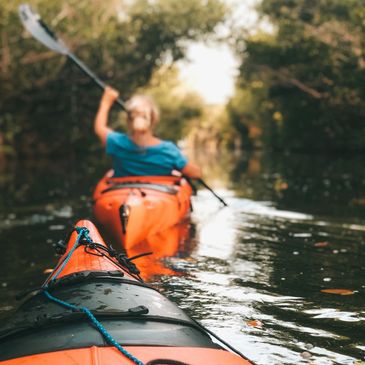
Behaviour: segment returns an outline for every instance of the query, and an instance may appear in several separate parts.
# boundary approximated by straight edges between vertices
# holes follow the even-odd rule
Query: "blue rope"
[[[131,360],[135,363],[139,365],[144,365],[144,363],[139,360],[122,347],[107,331],[103,325],[99,322],[88,308],[74,305],[61,300],[53,296],[45,289],[44,293],[46,297],[55,302],[65,307],[74,311],[83,312],[86,314],[92,323],[98,330],[106,340],[110,344],[117,348],[122,354]]]
[[[105,339],[109,344],[115,347],[125,356],[136,364],[139,365],[143,365],[145,364],[135,357],[122,347],[107,331],[105,327],[101,324],[87,307],[73,305],[73,304],[63,301],[60,299],[55,297],[48,292],[48,284],[43,287],[44,291],[43,292],[46,297],[52,301],[66,308],[74,311],[81,312],[85,313],[92,323]],[[54,275],[50,281],[54,281],[64,268],[71,257],[73,253],[79,245],[80,241],[83,237],[90,243],[92,243],[92,241],[88,234],[89,230],[84,227],[76,227],[76,229],[78,236],[73,247],[71,249],[60,267]]]
[[[79,245],[80,240],[81,240],[83,236],[90,244],[92,241],[88,234],[89,232],[88,228],[82,227],[76,227],[76,230],[78,234],[77,238],[74,245],[69,252],[62,264],[58,269],[55,274],[52,275],[52,277],[51,281],[55,281],[58,276],[64,268],[70,259],[73,253]]]

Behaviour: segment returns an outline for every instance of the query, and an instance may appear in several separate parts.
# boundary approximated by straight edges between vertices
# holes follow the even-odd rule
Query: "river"
[[[185,242],[173,256],[163,258],[160,266],[168,269],[149,277],[150,282],[197,320],[216,333],[258,364],[266,365],[299,364],[363,364],[365,360],[365,294],[365,173],[362,156],[318,155],[256,152],[239,154],[225,153],[219,155],[199,154],[194,156],[204,168],[205,179],[229,204],[225,209],[207,190],[201,189],[193,199],[194,209]],[[0,171],[0,239],[2,251],[0,258],[0,314],[5,315],[16,306],[15,294],[29,287],[39,285],[45,277],[44,271],[54,265],[57,260],[53,246],[79,218],[92,217],[92,190],[106,169],[108,161],[91,156],[85,161],[79,162],[69,159],[2,163]],[[337,294],[322,291],[341,289]]]

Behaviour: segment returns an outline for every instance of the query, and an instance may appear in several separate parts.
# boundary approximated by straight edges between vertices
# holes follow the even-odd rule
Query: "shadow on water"
[[[219,156],[201,155],[194,156],[205,167],[206,179],[229,203],[229,207],[221,209],[219,203],[203,189],[194,198],[193,226],[194,234],[189,238],[196,243],[184,256],[175,250],[172,257],[163,258],[163,273],[176,271],[180,275],[151,275],[154,284],[195,318],[227,340],[259,364],[360,364],[365,355],[365,332],[364,327],[365,259],[365,175],[361,158],[297,155],[272,155],[260,154],[235,156],[227,153]],[[41,283],[44,278],[42,272],[57,262],[52,245],[65,235],[66,230],[79,218],[91,215],[91,195],[95,184],[106,168],[106,162],[91,157],[81,165],[68,161],[46,161],[35,165],[10,164],[1,171],[0,229],[2,253],[0,260],[0,311],[7,313],[16,303],[12,298],[16,292]],[[343,296],[322,292],[327,289],[344,289]]]

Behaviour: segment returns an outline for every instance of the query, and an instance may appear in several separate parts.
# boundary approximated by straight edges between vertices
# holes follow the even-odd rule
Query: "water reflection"
[[[179,276],[184,274],[185,270],[171,264],[171,259],[178,259],[189,260],[191,252],[192,252],[196,243],[193,232],[194,228],[189,219],[185,221],[153,236],[142,242],[130,248],[126,251],[128,257],[134,257],[146,253],[151,253],[151,255],[141,256],[135,262],[141,272],[141,276],[144,280],[149,282],[154,281],[156,277],[167,276]]]
[[[270,202],[280,209],[284,210],[342,217],[365,217],[365,171],[363,167],[363,156],[323,155],[292,153],[279,153],[259,151],[248,153],[244,152],[239,154],[221,152],[219,156],[207,154],[203,151],[195,151],[190,155],[204,167],[204,173],[215,186],[221,186],[233,190],[236,196],[254,200]]]
[[[208,191],[201,190],[194,199],[193,225],[183,228],[180,236],[176,232],[168,237],[182,236],[169,245],[161,246],[154,240],[137,250],[141,251],[155,251],[155,257],[148,256],[137,262],[144,271],[145,276],[194,317],[201,321],[259,364],[353,364],[365,358],[364,302],[365,276],[365,227],[363,198],[365,175],[360,158],[320,157],[297,155],[267,155],[260,153],[252,156],[225,154],[218,158],[196,156],[205,167],[206,179],[229,204],[224,210]],[[0,177],[2,195],[0,201],[0,234],[2,253],[0,257],[0,311],[6,312],[16,304],[13,296],[17,291],[41,284],[44,269],[51,267],[57,261],[52,246],[78,218],[91,216],[91,194],[98,179],[106,168],[106,162],[91,158],[80,165],[64,161],[28,167],[8,165]],[[324,289],[345,289],[352,291],[353,295],[338,295],[320,292]]]

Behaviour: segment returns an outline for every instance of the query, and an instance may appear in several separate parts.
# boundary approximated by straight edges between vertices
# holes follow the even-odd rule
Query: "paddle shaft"
[[[85,73],[103,90],[108,86],[95,74],[77,57],[72,53],[70,51],[67,53],[67,57],[73,62]],[[126,107],[124,102],[119,98],[115,102],[125,111],[126,111]]]
[[[228,204],[219,196],[215,193],[213,189],[209,187],[207,183],[202,179],[200,178],[195,179],[208,190],[225,206],[228,206]],[[196,188],[192,182],[192,178],[189,177],[183,174],[182,177],[184,177],[188,182],[191,186],[194,192],[194,195],[196,192]]]
[[[217,195],[213,189],[209,187],[203,179],[199,178],[198,180],[197,178],[197,181],[213,194],[224,206],[228,206],[228,204],[218,195]]]

